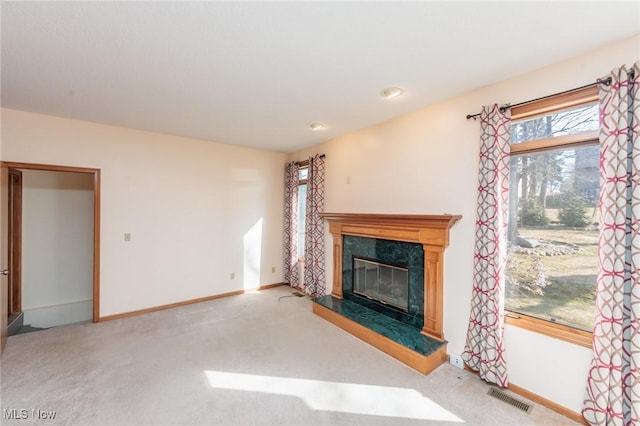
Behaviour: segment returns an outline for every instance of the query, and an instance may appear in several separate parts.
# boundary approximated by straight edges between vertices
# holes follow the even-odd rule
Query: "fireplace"
[[[333,282],[331,294],[314,299],[313,312],[425,374],[446,360],[446,342],[442,333],[443,305],[443,265],[444,251],[449,242],[449,229],[462,217],[450,215],[403,215],[326,213],[322,215],[329,223],[329,230],[333,238]]]
[[[408,269],[403,267],[396,266],[375,261],[354,257],[353,262],[353,292],[358,295],[365,297],[375,302],[408,312]]]

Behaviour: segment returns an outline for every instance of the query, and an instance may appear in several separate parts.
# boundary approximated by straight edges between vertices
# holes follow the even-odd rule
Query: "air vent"
[[[500,400],[521,410],[528,414],[533,410],[533,406],[520,400],[514,398],[508,395],[504,392],[496,388],[493,387],[489,389],[488,394],[489,395]]]

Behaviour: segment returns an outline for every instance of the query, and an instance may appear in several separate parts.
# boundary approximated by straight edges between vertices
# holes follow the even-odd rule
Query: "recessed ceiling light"
[[[309,127],[311,130],[315,131],[324,129],[326,126],[322,123],[317,122],[310,124]]]
[[[384,89],[381,93],[382,96],[387,99],[392,99],[400,96],[403,94],[403,90],[401,88],[397,87],[389,87],[391,88]]]

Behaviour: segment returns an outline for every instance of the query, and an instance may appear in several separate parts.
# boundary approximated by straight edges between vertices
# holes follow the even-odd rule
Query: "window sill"
[[[518,313],[514,313],[507,311],[505,317],[505,324],[507,324],[525,329],[585,347],[592,348],[592,333],[570,327],[535,318]]]

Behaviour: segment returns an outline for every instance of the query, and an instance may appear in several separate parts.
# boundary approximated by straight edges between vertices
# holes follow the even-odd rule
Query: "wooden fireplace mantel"
[[[421,333],[440,340],[444,340],[442,329],[443,309],[443,253],[449,242],[449,230],[462,217],[458,215],[416,215],[337,213],[323,213],[319,215],[329,222],[329,230],[333,238],[333,275],[332,296],[342,299],[342,276],[343,236],[348,235],[416,243],[422,244],[425,252],[424,262],[424,325]]]

